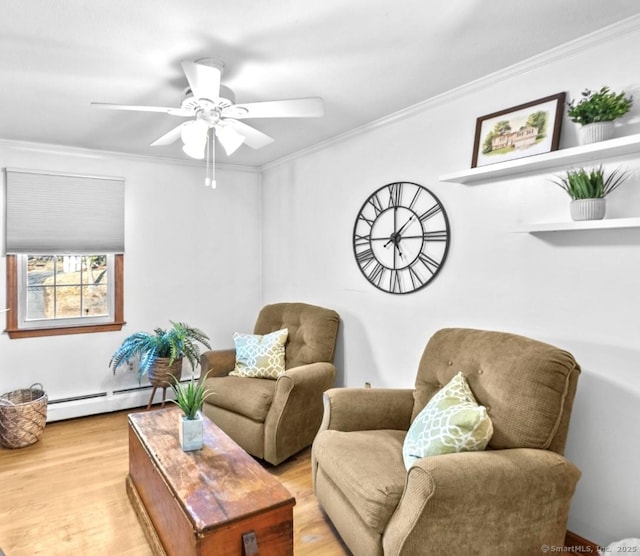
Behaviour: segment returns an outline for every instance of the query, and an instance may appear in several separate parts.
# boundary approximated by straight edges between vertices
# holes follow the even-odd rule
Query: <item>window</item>
[[[7,296],[9,308],[7,315],[7,331],[10,338],[16,338],[120,330],[123,324],[123,255],[87,255],[83,256],[35,255],[8,255],[7,260]]]
[[[6,198],[7,220],[6,246],[7,260],[7,333],[12,338],[119,330],[123,324],[124,183],[122,179],[58,174],[6,169],[7,194]]]

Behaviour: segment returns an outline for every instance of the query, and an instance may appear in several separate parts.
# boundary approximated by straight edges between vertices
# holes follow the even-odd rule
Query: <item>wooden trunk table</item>
[[[287,489],[205,416],[204,446],[200,451],[184,452],[179,445],[178,424],[181,413],[176,407],[129,415],[129,475],[126,480],[127,492],[144,530],[154,554],[174,556],[208,555],[277,556],[293,554],[293,507],[296,502]]]

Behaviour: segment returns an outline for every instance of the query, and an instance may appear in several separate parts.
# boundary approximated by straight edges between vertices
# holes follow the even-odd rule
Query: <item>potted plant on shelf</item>
[[[206,375],[197,382],[192,374],[191,380],[185,385],[175,380],[171,387],[175,395],[175,400],[170,400],[180,407],[183,413],[180,417],[179,437],[181,446],[184,451],[200,450],[203,445],[203,437],[204,425],[201,410],[204,400],[213,393],[205,387]]]
[[[607,177],[602,166],[590,170],[582,168],[567,171],[565,176],[559,178],[553,182],[559,186],[571,197],[570,212],[572,220],[576,221],[591,220],[599,220],[604,218],[606,211],[606,197],[616,189],[628,178],[628,174],[619,168],[615,169]]]
[[[199,362],[200,352],[199,343],[211,349],[208,336],[200,330],[183,323],[176,323],[170,321],[172,326],[168,329],[156,328],[153,333],[141,332],[136,332],[125,339],[112,357],[109,364],[115,374],[117,368],[124,364],[130,364],[133,360],[137,360],[139,380],[147,373],[150,383],[155,387],[165,389],[181,378],[183,357],[188,360],[193,371]]]
[[[574,122],[580,124],[579,135],[581,144],[587,144],[612,139],[614,132],[614,120],[625,115],[630,109],[632,105],[632,96],[625,96],[625,92],[617,93],[610,91],[609,87],[605,86],[598,91],[584,90],[579,101],[572,99],[568,104],[568,116]]]

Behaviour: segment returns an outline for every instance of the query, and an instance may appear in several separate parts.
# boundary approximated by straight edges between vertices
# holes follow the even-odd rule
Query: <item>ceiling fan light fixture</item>
[[[188,122],[181,128],[181,135],[182,141],[186,144],[198,144],[206,142],[208,126],[207,122],[200,119]]]
[[[205,148],[204,150],[205,145],[184,144],[182,148],[183,152],[193,159],[201,160],[205,158]]]
[[[183,151],[190,157],[200,160],[204,158],[207,139],[208,125],[205,121],[198,120],[186,123],[182,128],[181,135],[183,143]]]

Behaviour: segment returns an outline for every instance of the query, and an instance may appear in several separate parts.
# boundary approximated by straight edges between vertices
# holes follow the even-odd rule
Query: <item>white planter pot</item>
[[[600,220],[605,217],[606,209],[606,198],[594,198],[592,199],[584,199],[572,200],[570,204],[570,212],[572,220],[576,221],[595,220]]]
[[[590,144],[608,140],[614,137],[614,121],[605,121],[603,122],[596,122],[584,125],[579,128],[579,140],[582,145]]]
[[[188,419],[183,415],[180,415],[179,420],[179,433],[180,443],[183,451],[192,451],[201,449],[203,446],[203,437],[204,425],[203,418],[200,412],[197,413],[197,418],[192,420]]]

